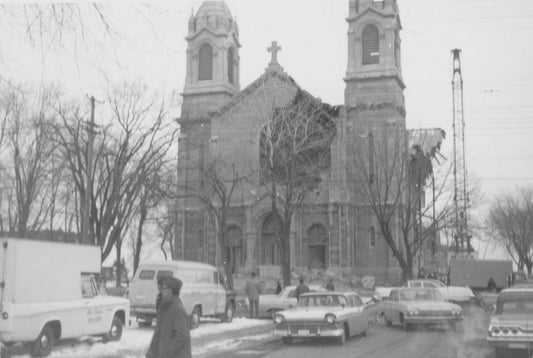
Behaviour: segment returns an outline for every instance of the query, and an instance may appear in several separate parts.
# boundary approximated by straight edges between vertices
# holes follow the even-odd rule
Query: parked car
[[[461,304],[478,303],[477,298],[473,292],[469,287],[455,286],[447,286],[442,282],[438,280],[434,279],[417,279],[413,280],[407,280],[407,287],[414,288],[436,288],[440,292],[444,299],[454,303]]]
[[[529,350],[533,349],[533,285],[518,285],[501,291],[497,298],[495,310],[489,324],[487,340],[491,346],[495,348],[495,358],[513,356],[507,351],[510,349]]]
[[[416,324],[421,324],[446,325],[455,331],[457,322],[463,320],[462,309],[459,305],[445,301],[439,291],[434,288],[409,288],[403,287],[392,290],[388,299],[381,302],[379,308],[381,316],[388,326],[395,324],[401,324],[405,330],[410,330]]]
[[[171,260],[165,261],[156,261],[141,263],[129,289],[129,295],[132,313],[136,318],[140,326],[148,327],[156,317],[157,280],[165,276],[176,277],[184,282],[180,294],[184,307],[189,316],[190,328],[198,328],[200,321],[200,317],[216,317],[225,322],[231,322],[235,309],[234,294],[226,290],[223,279],[214,266],[200,262]]]
[[[295,294],[296,286],[292,285],[284,288],[279,294],[275,295],[260,295],[259,303],[258,308],[258,317],[264,317],[273,318],[275,313],[279,311],[288,309],[296,307],[297,301]],[[326,291],[326,288],[316,285],[310,285],[309,287],[311,292],[322,291]]]
[[[274,316],[273,320],[275,324],[274,335],[281,336],[284,344],[292,344],[294,338],[332,337],[340,344],[344,344],[347,338],[354,335],[366,335],[369,328],[369,320],[372,314],[368,304],[364,304],[358,294],[354,292],[337,292],[327,291],[307,293],[301,295],[296,308],[278,312]]]

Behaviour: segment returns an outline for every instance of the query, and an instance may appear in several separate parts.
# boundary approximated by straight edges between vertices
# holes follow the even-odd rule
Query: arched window
[[[228,68],[228,79],[229,83],[234,84],[234,67],[235,63],[234,58],[234,50],[231,46],[228,51],[228,56],[227,60]]]
[[[212,80],[213,70],[213,52],[212,47],[208,44],[203,44],[199,51],[199,72],[198,81],[208,80]]]
[[[236,272],[236,270],[242,266],[244,262],[243,251],[243,239],[242,230],[236,225],[230,225],[227,229],[227,241],[226,250],[229,257],[230,251],[233,255],[233,263],[232,272]]]
[[[281,255],[279,241],[279,234],[280,230],[279,223],[271,213],[265,219],[261,228],[261,244],[260,251],[261,249],[259,260],[262,265],[277,265],[281,264]]]
[[[372,25],[369,25],[364,28],[362,35],[362,65],[379,64],[379,32],[376,26]]]
[[[368,132],[368,164],[369,182],[371,185],[374,181],[375,171],[375,151],[374,136],[372,132]]]

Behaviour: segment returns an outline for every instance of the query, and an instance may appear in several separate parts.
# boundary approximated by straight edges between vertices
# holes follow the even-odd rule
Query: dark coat
[[[295,293],[295,297],[298,298],[303,293],[311,292],[308,286],[304,283],[300,283],[296,288]]]
[[[245,288],[245,292],[247,295],[249,300],[253,300],[257,301],[258,300],[262,290],[261,291],[261,286],[259,280],[255,278],[250,278],[246,283]]]
[[[155,358],[191,358],[191,343],[190,332],[188,326],[188,317],[179,296],[173,296],[169,298],[162,299],[157,314],[157,323],[147,356]]]

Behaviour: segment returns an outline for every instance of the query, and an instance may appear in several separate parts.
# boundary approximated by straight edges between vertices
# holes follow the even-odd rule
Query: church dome
[[[194,34],[205,28],[215,31],[225,31],[223,32],[234,30],[238,33],[238,29],[229,9],[224,1],[204,1],[197,12],[193,19],[191,19],[190,29]]]
[[[213,16],[218,18],[233,19],[230,11],[228,7],[224,1],[204,1],[197,12],[196,17],[199,18],[204,17],[205,15],[209,16]]]

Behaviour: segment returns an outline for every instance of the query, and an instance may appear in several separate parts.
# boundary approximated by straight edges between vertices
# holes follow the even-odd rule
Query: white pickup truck
[[[101,247],[21,239],[0,239],[0,335],[3,356],[9,354],[7,347],[20,342],[30,347],[32,355],[40,357],[49,355],[56,341],[60,339],[75,338],[86,336],[100,336],[106,341],[120,340],[124,326],[129,322],[129,300],[123,298],[100,295],[94,277],[101,270]]]

